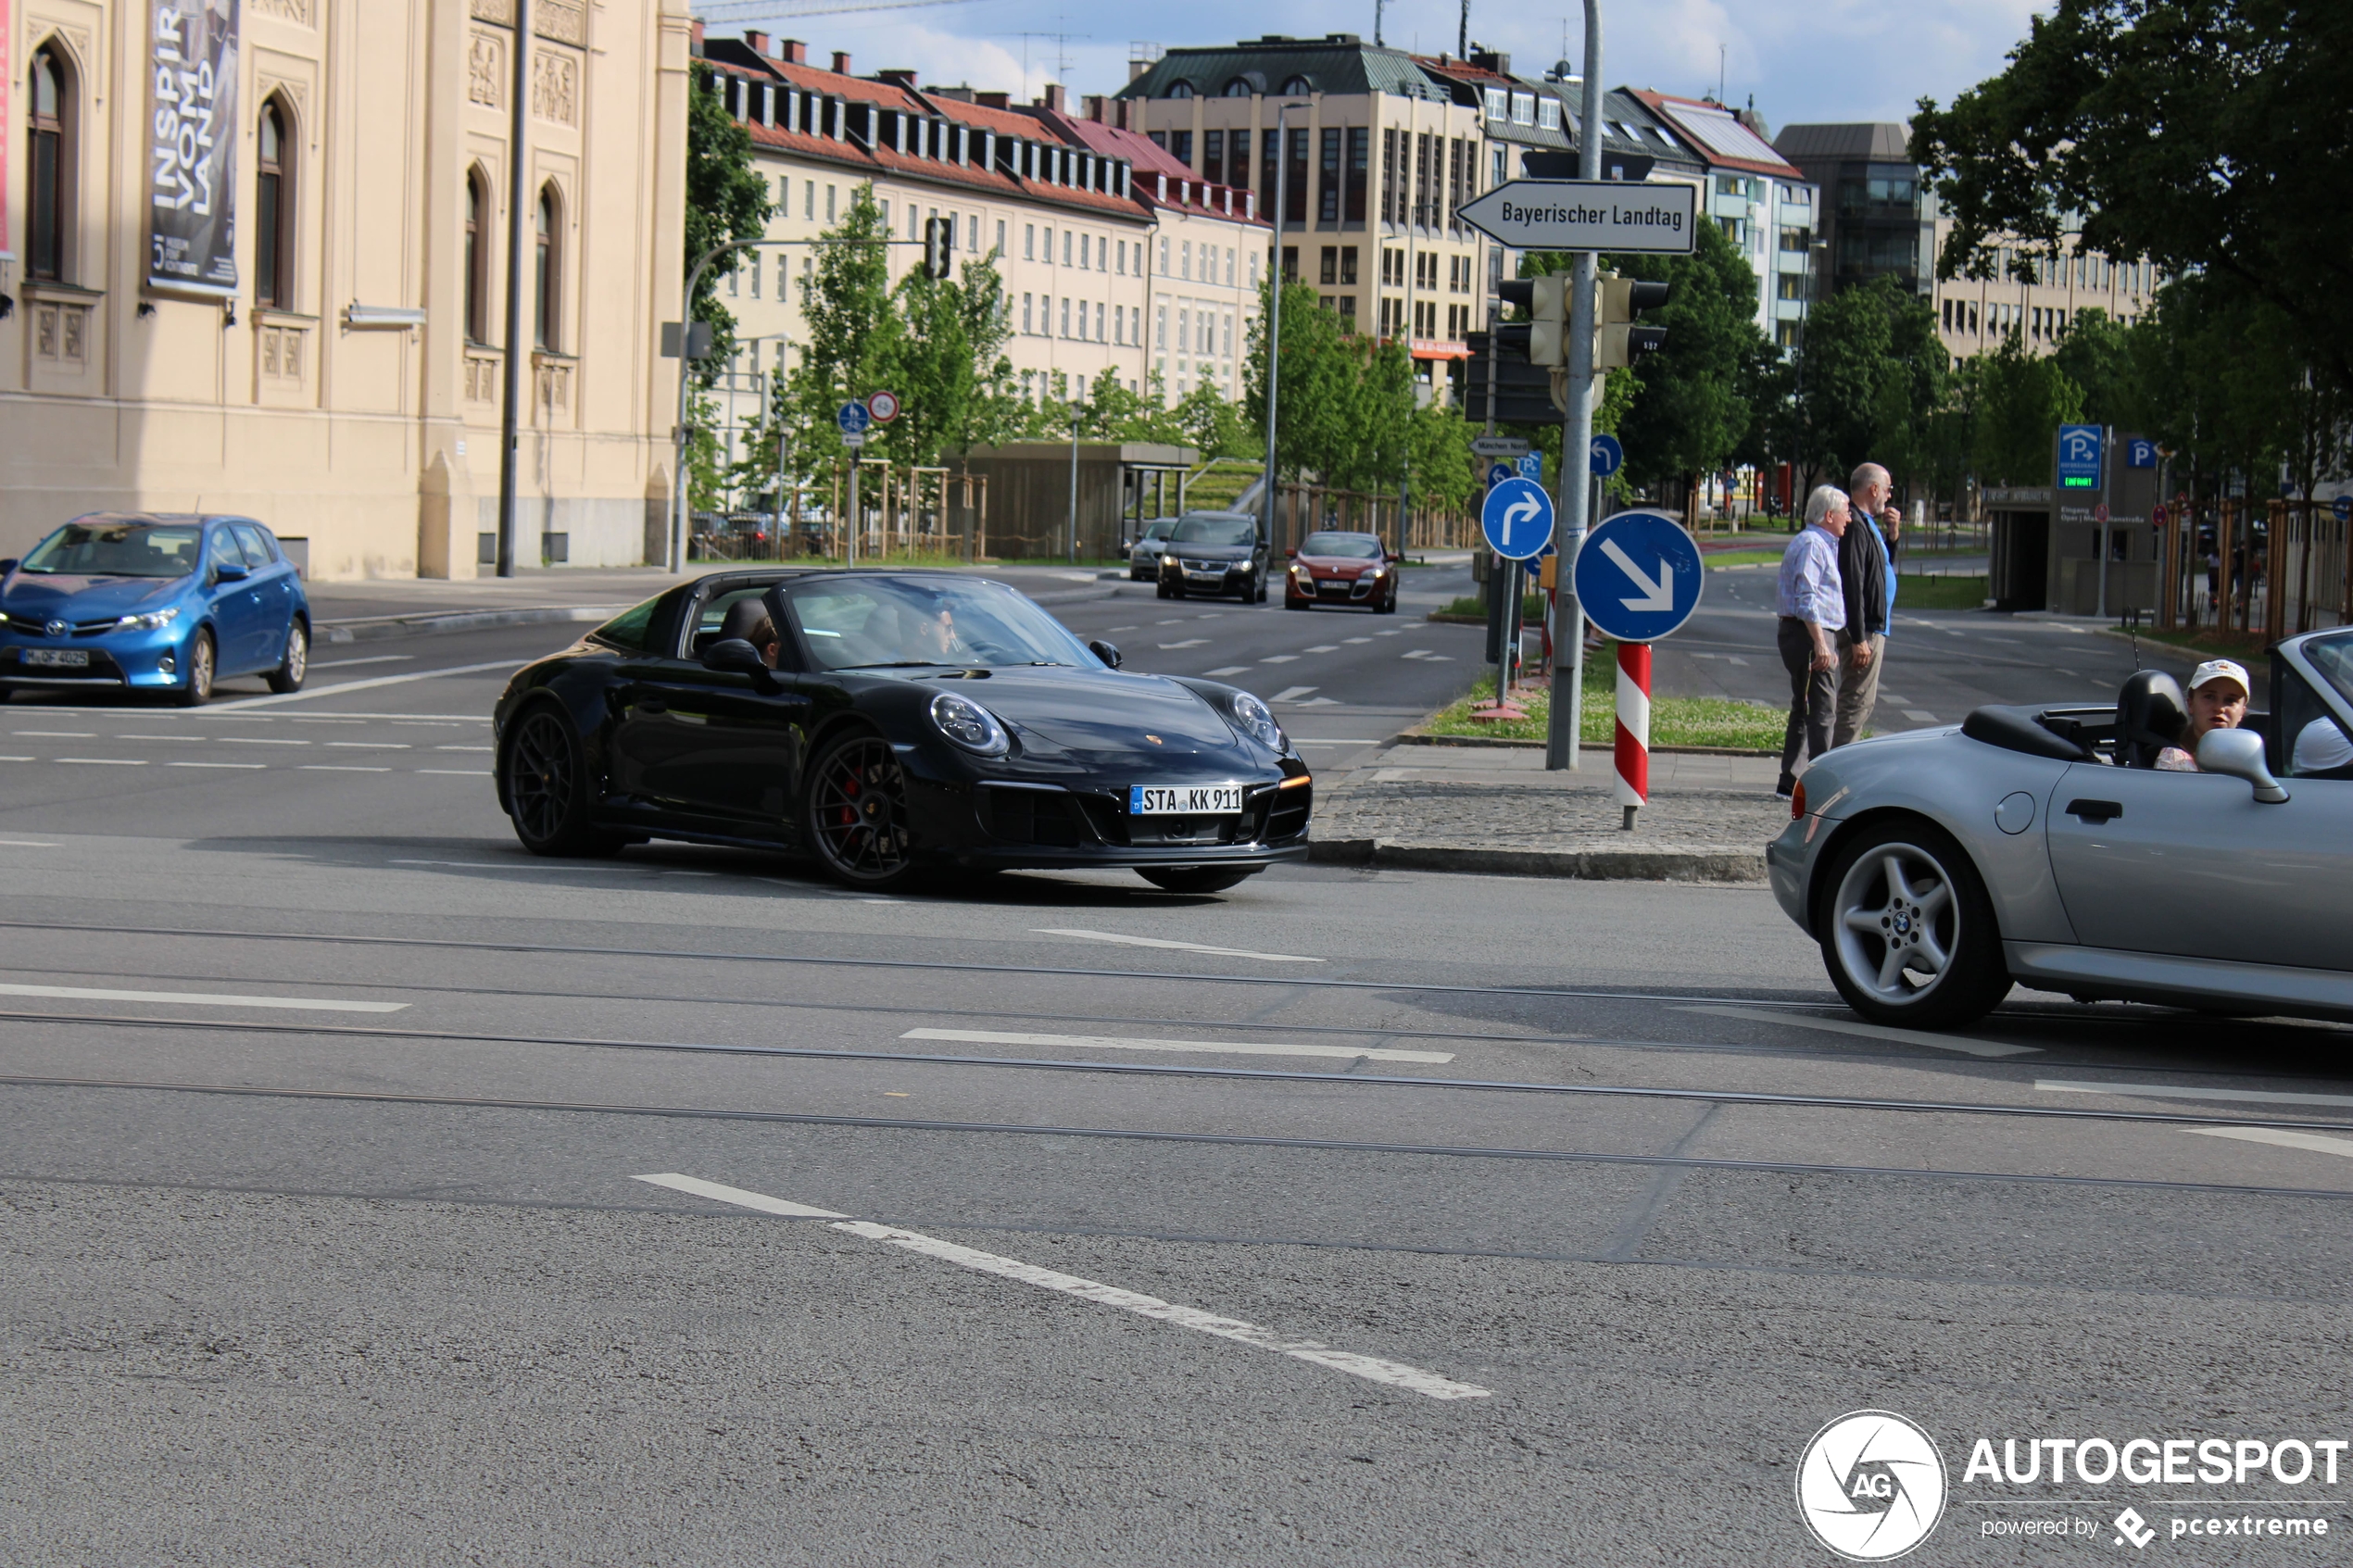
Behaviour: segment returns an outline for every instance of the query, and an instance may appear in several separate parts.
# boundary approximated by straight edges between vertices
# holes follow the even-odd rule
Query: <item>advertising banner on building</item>
[[[0,0],[0,127],[6,128],[6,134],[14,136],[16,123],[11,90],[19,68],[10,49],[13,37],[12,0]],[[0,146],[0,260],[12,260],[15,255],[8,216],[14,203],[8,182],[9,162],[4,146]]]
[[[150,118],[145,139],[149,182],[150,255],[146,280],[151,287],[223,295],[236,292],[234,151],[240,121],[237,102],[239,0],[145,0],[151,65]]]

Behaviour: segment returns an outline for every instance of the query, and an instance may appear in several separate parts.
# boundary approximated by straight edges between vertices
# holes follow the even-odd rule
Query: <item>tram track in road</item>
[[[258,1100],[847,1128],[886,1132],[1087,1139],[1395,1156],[1619,1166],[1667,1170],[1971,1183],[2000,1183],[2071,1188],[2353,1199],[2353,1189],[2138,1177],[1736,1159],[1599,1150],[1327,1138],[1183,1130],[866,1116],[832,1112],[765,1110],[747,1108],[562,1100],[258,1085],[222,1085],[38,1074],[0,1074],[0,1088],[142,1093]],[[2228,1119],[2183,1119],[2209,1128],[2229,1125]]]
[[[0,1010],[0,1023],[25,1022],[293,1038],[349,1038],[490,1046],[542,1046],[578,1049],[822,1062],[866,1062],[900,1067],[1085,1074],[1141,1079],[1202,1080],[1291,1085],[1343,1085],[1351,1090],[1531,1096],[1569,1099],[1669,1101],[1715,1106],[2007,1118],[2061,1123],[2099,1123],[2353,1135],[2353,1120],[2173,1112],[1981,1101],[1902,1098],[1640,1084],[1566,1084],[1507,1079],[1452,1078],[1361,1072],[1239,1067],[1209,1063],[1164,1063],[730,1043],[631,1040],[606,1037],[491,1033],[371,1025],[296,1024]],[[2070,1082],[2069,1093],[2147,1094],[2150,1085],[2105,1085]],[[0,1085],[53,1082],[38,1074],[0,1075]],[[110,1086],[157,1086],[108,1080]],[[188,1092],[204,1092],[206,1085],[182,1085]],[[346,1091],[319,1090],[332,1098]]]

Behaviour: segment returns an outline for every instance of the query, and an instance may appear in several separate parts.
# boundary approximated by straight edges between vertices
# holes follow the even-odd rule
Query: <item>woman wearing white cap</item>
[[[2247,712],[2251,687],[2246,669],[2230,659],[2212,659],[2199,665],[2193,673],[2187,691],[2188,721],[2178,744],[2162,748],[2154,766],[2160,771],[2198,771],[2196,752],[2200,741],[2211,730],[2240,727]]]

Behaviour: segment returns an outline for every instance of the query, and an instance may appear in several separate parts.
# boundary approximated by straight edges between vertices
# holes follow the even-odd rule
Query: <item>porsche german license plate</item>
[[[1236,784],[1186,786],[1131,786],[1128,808],[1130,815],[1174,814],[1197,815],[1239,814],[1242,809],[1242,786]]]
[[[89,654],[86,650],[30,648],[22,656],[25,664],[30,667],[53,668],[87,668],[89,664]]]

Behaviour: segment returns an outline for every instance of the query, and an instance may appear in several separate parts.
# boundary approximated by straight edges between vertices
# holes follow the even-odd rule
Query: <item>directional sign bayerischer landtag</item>
[[[1482,528],[1489,545],[1500,555],[1516,562],[1539,556],[1553,534],[1554,512],[1552,500],[1541,485],[1522,477],[1511,477],[1499,482],[1489,491],[1482,511]]]
[[[1682,183],[1519,180],[1502,184],[1457,208],[1462,220],[1512,248],[1554,251],[1602,251],[1619,254],[1690,254],[1695,245],[1697,188]]]
[[[1678,521],[1661,512],[1640,509],[1617,513],[1595,527],[1586,537],[1575,562],[1573,583],[1585,615],[1601,633],[1621,642],[1653,642],[1674,633],[1696,609],[1705,583],[1699,548]]]

